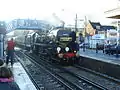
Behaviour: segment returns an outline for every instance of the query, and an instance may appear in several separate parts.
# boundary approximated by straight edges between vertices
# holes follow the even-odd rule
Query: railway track
[[[50,69],[53,74],[53,71],[55,75],[60,77],[61,78],[65,81],[67,80],[67,82],[71,82],[71,83],[75,85],[73,86],[80,88],[78,89],[77,90],[106,90],[109,89],[105,87],[92,81],[90,81],[90,80],[79,76],[73,73],[69,72],[69,69],[67,72],[67,70],[62,68],[61,70],[59,66],[59,70],[57,66],[57,68],[53,67],[53,65],[50,65],[46,62],[45,62],[41,64],[43,64],[44,67],[45,65],[45,68]],[[41,61],[40,59],[39,62],[38,62],[37,57],[36,59],[32,57],[34,56],[31,57],[31,55],[28,55],[27,53],[27,55],[33,59],[34,59],[35,62],[36,61],[38,63],[43,62],[44,60]],[[41,59],[43,59],[42,57]],[[46,59],[45,57],[44,59]],[[75,88],[74,89],[76,90]]]
[[[74,65],[73,67],[77,68],[79,70],[83,71],[84,73],[88,73],[89,75],[90,73],[92,74],[95,75],[95,76],[92,76],[96,78],[100,78],[100,79],[105,78],[107,80],[107,82],[113,82],[119,86],[119,90],[120,90],[120,80],[115,78],[107,75],[108,75],[97,72],[87,68],[81,67],[80,65]],[[107,87],[107,84],[106,87]],[[101,78],[101,77],[103,77]],[[96,77],[95,76],[96,76]],[[99,83],[100,83],[100,82]],[[102,83],[101,83],[102,84]],[[105,83],[104,83],[105,84]],[[113,84],[113,83],[112,83]],[[109,85],[110,85],[110,84]]]
[[[29,75],[34,84],[38,90],[84,90],[80,87],[76,87],[75,85],[63,78],[60,78],[60,76],[57,76],[49,71],[45,68],[39,64],[37,63],[29,57],[27,56],[23,53],[19,53],[21,52],[17,53],[16,54],[17,59],[18,59],[25,69],[26,71]]]
[[[69,72],[68,73],[78,77],[79,78],[80,77],[85,79],[89,81],[87,82],[91,81],[89,82],[92,83],[98,86],[103,87],[103,89],[104,89],[108,90],[106,89],[111,90],[120,90],[120,82],[119,84],[120,81],[108,76],[104,75],[100,73],[95,72],[91,70],[89,70],[83,67],[81,67],[77,65],[73,66],[70,67],[72,68],[66,67],[64,67],[65,72]],[[85,83],[80,80],[79,83],[81,83],[81,85],[85,85],[85,87],[87,83]],[[46,57],[43,58],[46,59]],[[58,66],[57,64],[56,68]],[[55,66],[54,64],[53,66]],[[91,87],[90,85],[89,87]],[[60,67],[61,69],[61,66]]]

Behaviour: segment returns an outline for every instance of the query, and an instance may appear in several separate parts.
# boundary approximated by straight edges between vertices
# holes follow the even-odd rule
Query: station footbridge
[[[50,29],[51,27],[50,23],[49,23],[46,21],[42,20],[38,20],[26,19],[15,19],[6,24],[6,28],[7,32],[8,33],[14,30],[37,30],[41,31]]]

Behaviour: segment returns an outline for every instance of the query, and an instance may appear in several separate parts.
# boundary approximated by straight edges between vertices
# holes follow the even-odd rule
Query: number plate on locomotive
[[[71,41],[73,39],[70,37],[60,37],[60,41]]]

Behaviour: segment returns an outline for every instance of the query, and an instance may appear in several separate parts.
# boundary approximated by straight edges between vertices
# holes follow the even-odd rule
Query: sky
[[[34,19],[47,20],[52,22],[57,23],[61,20],[63,20],[66,24],[70,24],[73,25],[75,21],[75,16],[77,13],[79,23],[83,23],[79,20],[84,20],[86,15],[87,19],[88,20],[89,20],[97,22],[101,22],[102,24],[106,24],[110,23],[110,19],[107,19],[104,14],[105,11],[115,8],[119,6],[119,0],[0,0],[0,20],[7,20],[7,21],[18,18],[29,18]],[[54,16],[55,14],[55,18]]]

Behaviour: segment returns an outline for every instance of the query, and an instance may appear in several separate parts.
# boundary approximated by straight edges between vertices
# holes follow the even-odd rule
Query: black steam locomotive
[[[79,49],[79,45],[76,42],[76,34],[75,32],[68,29],[65,30],[61,29],[57,29],[52,31],[48,34],[42,34],[38,32],[33,32],[35,33],[25,35],[24,47],[29,50],[38,55],[41,55],[49,58],[49,60],[56,61],[62,63],[69,63],[73,64],[73,63],[77,62],[77,61],[79,57],[79,52],[78,54]]]

